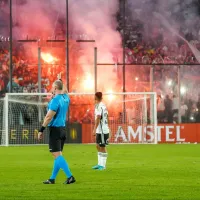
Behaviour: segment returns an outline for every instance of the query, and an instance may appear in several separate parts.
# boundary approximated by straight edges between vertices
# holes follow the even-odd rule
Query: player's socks
[[[58,155],[58,159],[57,157],[59,165],[61,169],[63,169],[64,172],[69,179],[72,175],[71,171],[70,170],[67,162],[63,156],[61,154],[59,157]]]
[[[101,164],[101,154],[103,153],[99,152],[97,153],[98,159],[98,164],[92,167],[92,169],[98,169]]]
[[[106,163],[108,155],[108,153],[102,153],[101,156],[101,166],[105,168],[106,168]]]
[[[101,163],[101,157],[102,153],[100,152],[98,152],[98,164],[100,167]]]
[[[60,168],[59,163],[59,161],[57,157],[54,161],[54,164],[51,177],[50,178],[51,180],[56,178],[56,177],[58,173]]]

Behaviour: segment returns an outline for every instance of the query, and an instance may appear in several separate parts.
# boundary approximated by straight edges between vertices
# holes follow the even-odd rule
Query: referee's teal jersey
[[[66,116],[68,111],[70,100],[69,96],[66,94],[58,94],[49,102],[48,107],[48,111],[51,110],[57,113],[55,115],[49,124],[47,125],[50,127],[65,127],[66,125]]]

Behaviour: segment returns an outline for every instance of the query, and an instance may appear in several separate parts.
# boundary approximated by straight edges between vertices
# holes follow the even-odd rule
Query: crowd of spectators
[[[20,47],[22,48],[18,48],[18,50],[13,52],[13,79],[12,84],[13,88],[13,92],[37,92],[38,79],[37,68],[37,64],[34,65],[28,64],[32,62],[26,58],[25,52],[23,52],[23,46]],[[1,93],[4,93],[9,91],[10,84],[9,81],[9,62],[10,58],[9,51],[5,48],[2,46],[0,46],[0,89]]]
[[[158,122],[161,123],[178,123],[178,118],[179,108],[180,110],[180,115],[181,119],[180,119],[182,123],[191,122],[189,123],[200,122],[200,95],[198,101],[196,102],[191,99],[185,98],[181,100],[181,103],[179,107],[179,100],[177,96],[175,95],[173,95],[171,99],[168,94],[164,99],[161,95],[159,95],[157,101],[158,104],[157,105],[158,113],[157,111],[158,117]]]
[[[123,14],[123,5],[117,16],[118,21],[118,25],[117,29],[120,33],[125,42],[126,56],[126,63],[129,64],[141,65],[133,70],[136,75],[135,77],[140,77],[140,81],[150,81],[150,69],[146,66],[142,66],[141,64],[154,64],[154,91],[157,91],[158,95],[158,118],[159,122],[177,123],[178,119],[178,104],[177,99],[178,92],[177,88],[178,84],[178,64],[183,64],[186,66],[181,66],[180,74],[181,88],[187,88],[187,92],[183,92],[181,95],[181,103],[180,110],[182,122],[199,122],[199,100],[198,95],[200,92],[197,86],[200,81],[200,67],[198,62],[187,43],[175,35],[168,29],[163,24],[160,20],[155,18],[154,11],[158,12],[151,1],[144,0],[137,6],[127,5],[132,2],[130,1],[126,3],[126,15]],[[169,11],[165,10],[170,18],[176,20],[176,24],[180,25],[175,28],[178,34],[189,42],[198,50],[200,50],[200,16],[195,13],[188,12],[188,14],[184,16],[184,12],[172,10]],[[187,7],[191,7],[184,4],[180,4],[179,7],[183,10]],[[165,66],[157,65],[159,64],[165,64]],[[191,4],[196,2],[189,1]],[[170,63],[170,67],[166,65]],[[173,80],[173,84],[169,83]],[[150,6],[145,7],[145,4]],[[140,9],[144,7],[147,9]]]
[[[136,8],[133,10],[131,6],[127,5],[126,6],[125,22],[124,17],[123,10],[118,12],[117,18],[118,20],[118,25],[117,29],[121,34],[125,41],[126,51],[126,62],[129,63],[139,64],[144,63],[149,64],[154,63],[154,64],[158,63],[165,64],[173,63],[178,64],[193,64],[198,63],[195,57],[186,43],[181,39],[173,34],[170,30],[166,28],[160,20],[154,17],[153,10],[149,11]],[[200,51],[200,17],[197,15],[193,15],[192,18],[188,19],[181,16],[182,20],[176,23],[180,23],[176,31],[179,35],[183,37],[195,46]],[[179,15],[182,14],[180,11]]]

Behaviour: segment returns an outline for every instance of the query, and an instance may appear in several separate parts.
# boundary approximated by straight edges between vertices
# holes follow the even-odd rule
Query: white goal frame
[[[4,130],[2,130],[2,135],[5,134],[5,140],[4,144],[1,144],[0,142],[0,146],[9,146],[9,116],[9,96],[36,96],[36,95],[40,96],[51,95],[50,93],[6,93],[4,99],[3,98],[4,103],[3,118],[4,122],[3,123]],[[124,92],[126,93],[121,92],[117,93],[118,92],[114,92],[110,93],[103,93],[103,95],[144,95],[145,99],[146,97],[146,95],[151,95],[152,99],[151,98],[151,103],[150,108],[154,110],[150,110],[153,114],[153,119],[154,119],[152,124],[154,127],[154,143],[150,143],[153,144],[157,144],[157,93],[155,92]],[[94,95],[94,93],[69,93],[69,96],[91,95]],[[128,143],[131,144],[133,143]],[[141,144],[143,143],[138,143]],[[23,144],[18,144],[21,145]],[[135,144],[134,142],[133,144]]]

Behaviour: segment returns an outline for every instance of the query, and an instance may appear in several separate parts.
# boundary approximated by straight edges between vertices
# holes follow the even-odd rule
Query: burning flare
[[[109,101],[113,101],[114,100],[116,96],[114,95],[112,90],[108,90],[107,93],[108,93],[107,97]]]
[[[56,62],[57,61],[59,60],[55,57],[54,57],[49,53],[41,53],[41,56],[43,60],[47,63],[52,63],[52,64]]]
[[[86,90],[90,90],[94,88],[94,80],[91,75],[92,74],[87,74],[87,75],[84,81],[84,87]]]

